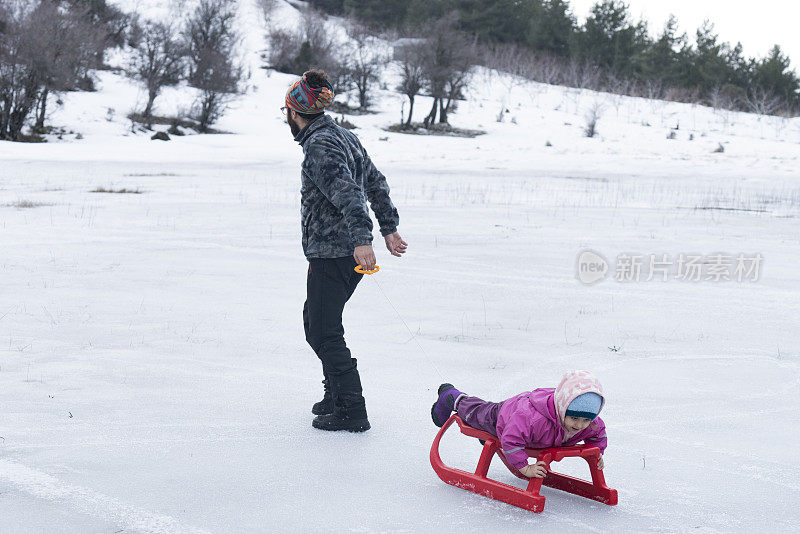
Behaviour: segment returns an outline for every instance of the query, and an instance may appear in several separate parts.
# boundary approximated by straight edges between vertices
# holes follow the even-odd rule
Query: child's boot
[[[464,394],[458,390],[451,384],[446,383],[440,385],[438,389],[438,400],[432,405],[431,414],[434,424],[438,427],[442,427],[454,410],[457,399]]]

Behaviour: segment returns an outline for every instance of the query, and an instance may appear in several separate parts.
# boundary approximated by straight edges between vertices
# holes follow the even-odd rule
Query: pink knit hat
[[[574,370],[565,372],[559,385],[555,390],[555,395],[554,399],[559,421],[563,423],[567,409],[572,401],[577,397],[585,393],[593,392],[603,397],[602,386],[598,380],[591,372],[583,370]],[[600,410],[602,410],[605,400],[604,397]]]

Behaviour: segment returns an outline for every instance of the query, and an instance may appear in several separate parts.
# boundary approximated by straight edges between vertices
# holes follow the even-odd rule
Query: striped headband
[[[308,83],[306,77],[307,73],[304,73],[301,79],[294,83],[288,90],[286,96],[286,106],[299,113],[306,114],[316,114],[320,113],[333,102],[335,96],[332,85],[325,80],[325,86],[318,88],[312,88]]]

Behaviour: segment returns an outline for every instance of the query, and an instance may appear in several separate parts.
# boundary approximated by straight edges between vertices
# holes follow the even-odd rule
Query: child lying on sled
[[[597,446],[603,454],[607,444],[605,424],[598,416],[604,404],[601,384],[589,371],[567,371],[557,388],[541,388],[522,393],[505,401],[496,403],[469,396],[456,389],[452,384],[442,384],[438,390],[439,396],[431,411],[433,422],[440,428],[454,411],[471,427],[488,432],[498,437],[504,454],[509,464],[529,478],[544,478],[546,474],[545,465],[542,461],[529,466],[525,448],[535,449],[576,445],[582,441],[589,445]],[[601,455],[596,468],[603,470],[604,464]]]

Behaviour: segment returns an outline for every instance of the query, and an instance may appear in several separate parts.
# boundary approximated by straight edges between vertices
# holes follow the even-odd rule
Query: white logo
[[[593,284],[604,279],[609,271],[609,264],[600,254],[590,250],[584,250],[578,257],[576,268],[577,269],[576,276],[581,282],[588,285]]]

